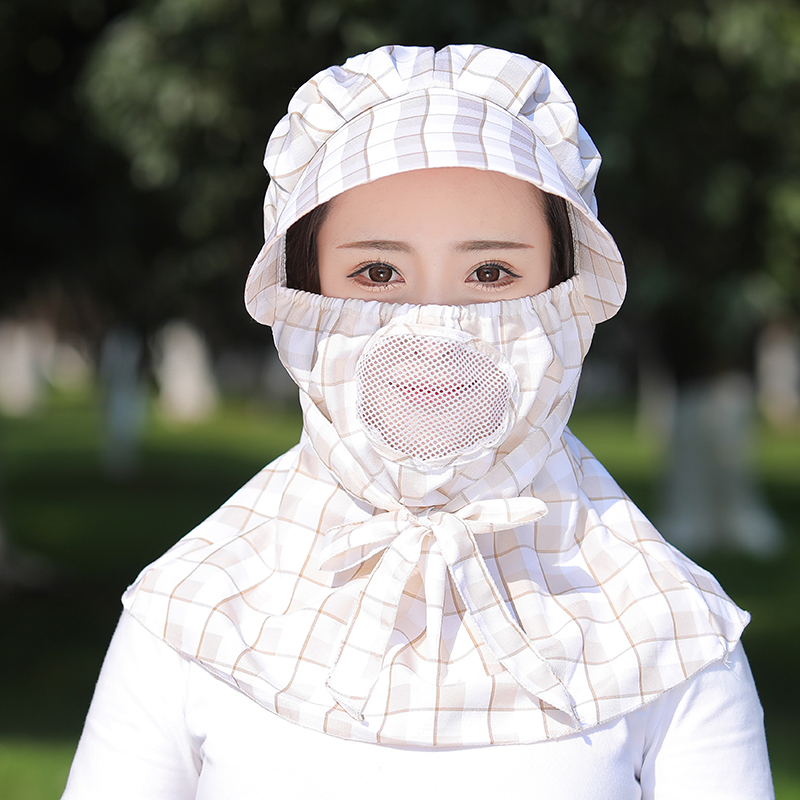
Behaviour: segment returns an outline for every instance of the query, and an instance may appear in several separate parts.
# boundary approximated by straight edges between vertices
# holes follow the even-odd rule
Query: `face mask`
[[[396,322],[384,328],[368,342],[356,366],[357,416],[373,447],[391,457],[408,458],[419,463],[421,469],[437,461],[458,456],[466,460],[475,453],[500,443],[508,429],[518,392],[515,372],[501,352],[458,328],[423,326],[412,323]]]
[[[473,502],[485,496],[516,497],[529,486],[563,430],[572,407],[582,361],[594,329],[587,315],[575,312],[580,303],[571,280],[535,297],[463,306],[419,306],[326,298],[286,289],[280,306],[282,314],[273,327],[279,355],[301,390],[306,433],[312,446],[343,487],[376,508],[426,508],[452,505],[461,494],[463,502]]]

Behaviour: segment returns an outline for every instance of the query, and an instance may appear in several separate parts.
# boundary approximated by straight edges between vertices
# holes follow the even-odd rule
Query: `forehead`
[[[418,231],[456,231],[466,227],[502,228],[513,234],[540,221],[544,215],[541,191],[531,184],[501,173],[477,169],[453,167],[416,170],[388,176],[348,190],[330,201],[324,226],[330,229],[342,227],[363,229],[377,226]]]

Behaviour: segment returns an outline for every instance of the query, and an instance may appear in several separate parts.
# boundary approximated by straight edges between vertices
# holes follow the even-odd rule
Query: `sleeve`
[[[669,693],[662,710],[649,731],[641,778],[644,800],[773,800],[774,796],[763,722],[763,712],[741,642],[727,660],[713,664],[683,686]]]
[[[201,761],[186,726],[184,705],[188,662],[137,622],[127,612],[123,612],[104,661],[84,728],[70,772],[63,800],[188,800],[195,797]]]

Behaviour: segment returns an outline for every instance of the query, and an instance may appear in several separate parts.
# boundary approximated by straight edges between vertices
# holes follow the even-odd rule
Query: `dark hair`
[[[551,237],[550,287],[556,286],[570,278],[575,274],[575,251],[571,225],[566,200],[558,196],[542,192],[545,215]]]
[[[317,234],[330,208],[330,201],[314,208],[291,226],[286,233],[286,278],[288,287],[320,295],[317,243]],[[542,192],[543,208],[551,237],[550,287],[554,286],[574,276],[574,247],[571,226],[567,209],[567,203],[563,198]]]
[[[316,294],[320,294],[320,284],[318,264],[317,234],[328,212],[330,205],[330,201],[317,206],[294,223],[286,232],[285,252],[286,256],[286,279],[288,288],[299,289]]]

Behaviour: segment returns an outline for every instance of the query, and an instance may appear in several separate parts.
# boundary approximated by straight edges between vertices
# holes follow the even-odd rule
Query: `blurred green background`
[[[99,666],[119,610],[118,596],[140,569],[212,510],[259,468],[296,441],[300,422],[290,393],[276,375],[267,331],[249,320],[242,307],[243,278],[262,241],[263,146],[294,90],[316,71],[387,42],[432,45],[477,41],[523,53],[551,65],[576,100],[581,119],[605,157],[597,188],[601,218],[617,239],[628,266],[631,290],[621,314],[597,333],[573,427],[638,503],[677,537],[755,619],[744,637],[765,709],[779,799],[800,798],[797,671],[800,581],[800,347],[798,341],[800,226],[800,8],[795,0],[411,0],[394,4],[373,0],[5,0],[0,6],[0,97],[3,103],[0,238],[0,626],[0,796],[9,800],[59,796]],[[204,411],[179,424],[168,412],[163,331],[177,320],[197,332],[214,390]],[[690,507],[694,530],[677,512]]]

